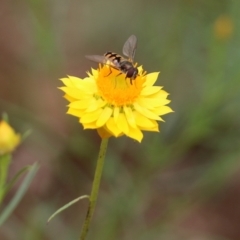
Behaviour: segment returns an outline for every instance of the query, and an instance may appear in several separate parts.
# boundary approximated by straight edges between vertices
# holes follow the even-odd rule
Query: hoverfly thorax
[[[122,72],[126,74],[126,77],[124,78],[130,78],[130,82],[132,85],[132,80],[133,80],[137,77],[138,73],[138,69],[134,67],[132,63],[128,61],[124,61],[120,63],[120,68]]]
[[[133,61],[135,54],[137,43],[137,39],[135,35],[131,35],[127,40],[124,45],[123,48],[123,53],[129,60],[126,59],[120,55],[112,52],[108,52],[103,55],[104,56],[98,55],[89,55],[85,57],[89,59],[96,62],[105,64],[110,66],[110,73],[108,74],[111,74],[111,68],[114,68],[120,71],[121,73],[126,74],[126,78],[130,78],[130,82],[132,85],[132,80],[136,79],[136,78],[138,74],[138,69],[133,65]]]

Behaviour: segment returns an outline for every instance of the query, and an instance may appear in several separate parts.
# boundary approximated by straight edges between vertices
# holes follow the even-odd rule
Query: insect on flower
[[[90,60],[110,66],[110,71],[109,76],[112,72],[111,67],[116,69],[120,71],[119,75],[123,73],[123,74],[127,74],[126,75],[125,79],[130,77],[130,81],[131,85],[133,80],[137,77],[138,73],[138,69],[134,66],[133,61],[135,54],[137,43],[137,39],[135,35],[131,35],[127,40],[124,45],[123,48],[123,55],[129,58],[127,59],[125,58],[120,55],[113,52],[106,52],[103,56],[101,55],[87,55],[86,58]]]

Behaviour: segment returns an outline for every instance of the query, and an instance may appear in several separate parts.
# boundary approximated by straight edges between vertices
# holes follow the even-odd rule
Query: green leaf
[[[18,189],[16,193],[10,202],[3,211],[0,216],[0,226],[2,225],[11,214],[16,207],[19,203],[23,197],[27,190],[39,167],[37,163],[34,163],[29,169],[29,171],[24,179],[22,183]]]
[[[53,214],[50,216],[47,222],[49,223],[51,220],[52,219],[58,214],[74,204],[83,199],[88,198],[90,197],[88,195],[84,195],[82,196],[81,196],[73,200],[65,205],[59,209]]]
[[[30,128],[29,130],[25,131],[22,135],[22,141],[24,141],[27,137],[31,135],[32,131]]]
[[[31,168],[31,166],[26,166],[24,167],[16,173],[16,174],[7,185],[5,188],[5,194],[7,194],[7,193],[14,185],[23,174]]]
[[[6,121],[4,122],[9,122],[8,115],[6,112],[3,112],[2,115],[2,120]]]

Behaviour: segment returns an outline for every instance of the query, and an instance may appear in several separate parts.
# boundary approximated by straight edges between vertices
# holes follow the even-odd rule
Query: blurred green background
[[[107,154],[98,202],[88,239],[107,240],[211,240],[240,240],[240,234],[240,103],[240,0],[191,0],[149,1],[125,0],[118,1],[36,0],[14,1],[0,0],[0,113],[7,112],[12,126],[22,133],[31,128],[32,133],[15,152],[9,177],[13,176],[22,166],[38,161],[40,168],[29,190],[14,213],[0,229],[0,240],[65,240],[78,239],[87,208],[87,201],[83,200],[59,215],[46,225],[49,216],[60,207],[75,198],[90,192],[100,141],[99,137],[95,131],[84,131],[76,118],[65,114],[67,102],[62,98],[63,93],[56,88],[62,85],[58,79],[69,75],[84,77],[89,69],[98,65],[85,59],[86,54],[102,54],[107,51],[121,52],[123,44],[132,33],[138,37],[138,47],[135,60],[149,72],[162,71],[156,85],[163,85],[166,91],[170,93],[171,106],[175,112],[164,117],[165,123],[160,124],[161,133],[146,133],[141,144],[125,137],[111,139]],[[5,203],[11,198],[11,193]]]

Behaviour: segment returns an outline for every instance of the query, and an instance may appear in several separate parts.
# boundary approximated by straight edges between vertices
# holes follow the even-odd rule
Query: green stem
[[[4,155],[0,155],[0,205],[3,199],[5,194],[6,180],[8,172],[9,165],[11,160],[11,156],[10,154],[6,154]]]
[[[93,183],[91,193],[89,200],[89,204],[88,209],[84,223],[81,234],[80,239],[81,240],[85,240],[89,227],[94,211],[98,195],[99,188],[100,184],[103,167],[108,143],[108,138],[104,138],[106,139],[102,139],[99,152],[95,174]]]

